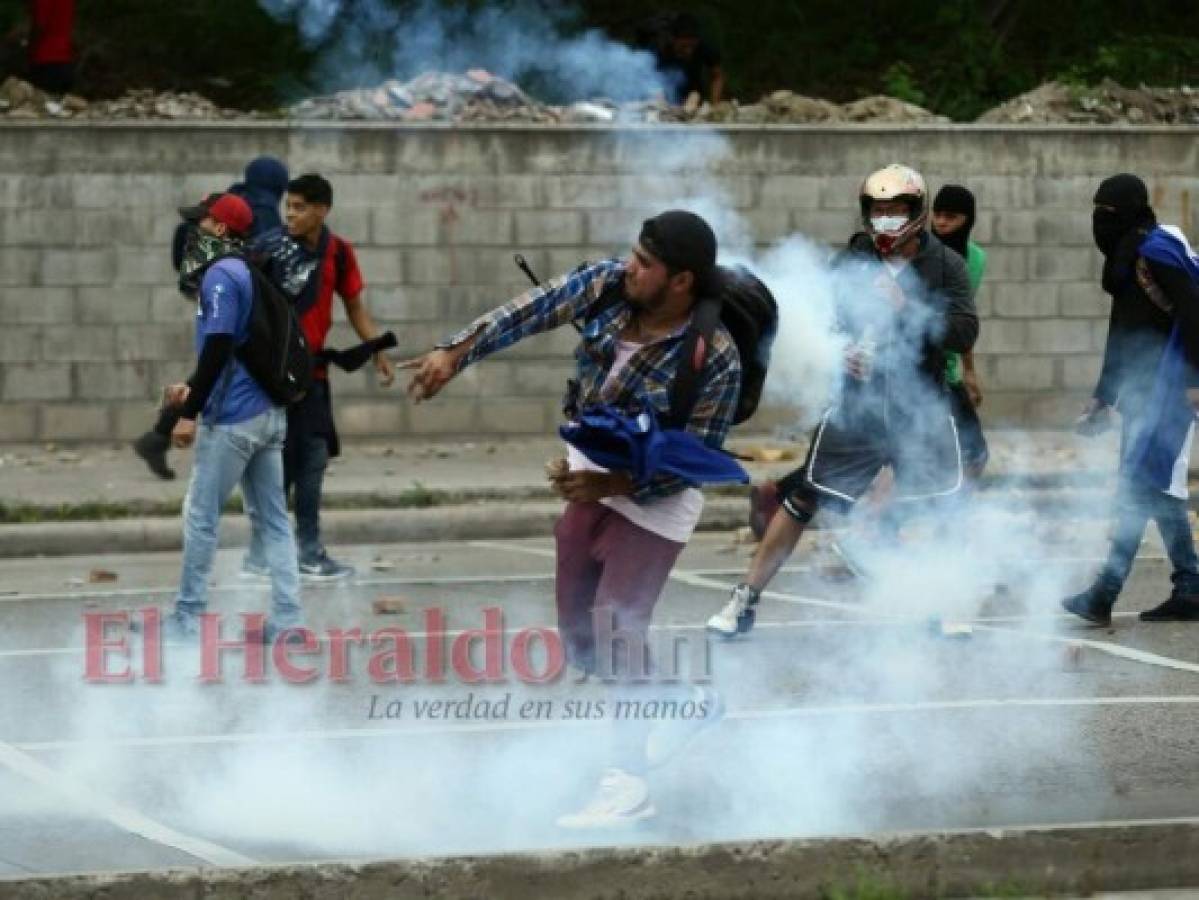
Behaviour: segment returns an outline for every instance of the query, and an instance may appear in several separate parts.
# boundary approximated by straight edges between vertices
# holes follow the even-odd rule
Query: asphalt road
[[[1165,597],[1168,572],[1153,541],[1147,543],[1112,629],[1086,628],[1055,612],[1057,595],[1084,585],[1104,541],[1101,523],[1048,533],[1026,524],[1008,541],[987,540],[987,552],[901,550],[874,585],[834,576],[824,538],[804,546],[762,605],[758,626],[747,639],[707,644],[702,622],[723,603],[748,554],[723,535],[702,535],[685,552],[655,616],[660,639],[683,639],[680,654],[709,676],[726,701],[727,715],[650,776],[658,816],[628,831],[595,835],[560,831],[553,819],[586,801],[607,759],[611,720],[577,720],[612,699],[601,685],[575,683],[567,673],[545,685],[521,679],[545,671],[544,640],[527,629],[554,625],[552,543],[545,540],[345,548],[360,574],[349,583],[305,588],[308,623],[324,638],[314,653],[290,659],[317,672],[308,683],[291,683],[272,657],[261,684],[245,680],[242,650],[222,653],[222,683],[202,683],[196,647],[165,646],[162,683],[89,683],[84,617],[169,604],[179,564],[177,553],[0,561],[0,878],[27,874],[559,848],[584,845],[686,842],[911,830],[1169,819],[1199,814],[1199,625],[1144,625],[1133,614]],[[414,681],[376,684],[370,660],[380,645],[350,645],[340,681],[329,630],[403,628],[412,642]],[[472,684],[452,650],[457,632],[484,626],[486,608],[503,610],[502,682]],[[221,552],[211,601],[229,640],[241,633],[237,614],[265,609],[269,591],[238,578],[238,553]],[[439,680],[428,650],[431,607],[445,617],[444,674]],[[400,613],[375,615],[372,600],[400,596]],[[129,637],[134,675],[143,669],[140,638]],[[88,581],[95,568],[116,573],[117,581]],[[105,657],[110,672],[125,665],[119,650]],[[482,640],[473,642],[473,664],[483,664]]]

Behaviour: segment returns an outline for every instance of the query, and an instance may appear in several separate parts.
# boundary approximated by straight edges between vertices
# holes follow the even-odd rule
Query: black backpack
[[[293,404],[302,399],[311,387],[313,379],[313,358],[293,305],[254,263],[244,257],[240,257],[245,262],[253,283],[253,300],[249,323],[249,334],[245,342],[236,349],[236,355],[251,376],[275,404],[285,406]]]

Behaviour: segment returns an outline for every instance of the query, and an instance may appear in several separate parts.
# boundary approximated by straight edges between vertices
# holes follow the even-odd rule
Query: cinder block
[[[565,210],[547,211],[521,211],[516,213],[515,232],[517,246],[548,246],[579,245],[584,243],[584,218],[581,212]]]
[[[1036,280],[1065,281],[1082,281],[1092,276],[1097,251],[1083,248],[1058,246],[1050,248],[1041,247],[1030,250],[1031,258],[1031,277]]]
[[[404,398],[398,397],[392,401],[380,402],[371,402],[356,400],[337,404],[335,410],[339,432],[348,436],[397,437],[407,433],[406,410],[410,403]]]
[[[381,284],[393,285],[402,283],[404,273],[401,253],[398,249],[387,247],[381,248],[354,248],[363,278],[368,288],[373,284]]]
[[[609,209],[622,205],[621,181],[616,177],[608,175],[562,175],[544,178],[545,202],[549,209]]]
[[[1071,427],[1089,398],[1089,394],[1082,392],[1055,392],[1048,394],[1035,394],[1028,397],[1025,408],[1025,422],[1028,426],[1060,429]]]
[[[79,399],[108,400],[118,400],[151,399],[158,391],[151,387],[151,366],[145,363],[108,363],[75,363],[78,394]]]
[[[820,207],[821,191],[821,179],[806,176],[788,175],[767,175],[762,178],[758,187],[758,205],[765,209],[779,208],[788,210],[797,209],[816,209]]]
[[[338,205],[332,212],[328,221],[329,227],[339,236],[355,245],[369,241],[371,237],[371,220],[374,209]],[[392,204],[391,199],[381,195],[376,201],[376,208],[389,208]]]
[[[1044,247],[1065,246],[1076,246],[1093,248],[1094,244],[1091,215],[1089,211],[1077,212],[1070,210],[1062,210],[1056,212],[1048,211],[1040,213],[1037,218],[1036,237],[1037,243]]]
[[[962,181],[975,194],[977,206],[980,211],[994,211],[1029,208],[1040,205],[1033,188],[1033,180],[1023,175],[972,175]]]
[[[14,210],[0,209],[0,244],[6,248],[21,247],[71,246],[76,240],[76,221],[69,211],[58,209],[18,209]]]
[[[0,320],[4,325],[25,324],[41,324],[61,326],[69,325],[74,320],[74,294],[69,288],[7,288],[0,288]]]
[[[1024,391],[1011,392],[993,391],[984,383],[984,402],[980,412],[987,427],[1023,427],[1027,425],[1026,408],[1030,394]]]
[[[34,362],[42,359],[42,328],[34,326],[22,326],[12,325],[0,328],[0,363]]]
[[[1098,355],[1088,355],[1086,356],[1069,356],[1060,360],[1062,367],[1062,387],[1075,390],[1092,390],[1097,383],[1102,364],[1102,357]]]
[[[134,439],[153,427],[158,417],[158,412],[155,403],[142,401],[140,402],[128,401],[126,402],[111,402],[104,405],[111,411],[112,428],[111,439],[119,441],[126,441]]]
[[[122,362],[147,361],[175,361],[185,367],[195,356],[194,326],[190,323],[182,322],[173,324],[124,325],[115,327],[115,354],[110,357]]]
[[[449,213],[435,210],[403,208],[388,206],[371,210],[371,242],[376,245],[436,245],[443,241],[443,218]]]
[[[170,264],[169,255],[164,248],[119,248],[116,253],[116,272],[114,282],[119,285],[144,285],[148,286],[168,284],[178,279]]]
[[[5,401],[28,401],[69,400],[72,394],[71,367],[63,363],[23,363],[0,366],[0,382],[3,386],[3,397]]]
[[[43,407],[42,416],[41,438],[45,440],[70,440],[103,441],[113,437],[108,406],[104,404],[48,404]]]
[[[995,214],[994,219],[994,237],[1000,244],[1015,245],[1032,245],[1037,243],[1037,228],[1039,217],[1038,213],[1008,210],[1004,210]]]
[[[0,441],[7,442],[32,442],[38,438],[38,415],[41,404],[6,403],[0,405]]]
[[[113,360],[116,346],[113,326],[76,326],[65,325],[56,327],[46,327],[43,337],[43,356],[48,362],[107,361]]]
[[[151,300],[152,290],[149,286],[124,286],[84,287],[77,289],[75,310],[76,322],[87,325],[124,324],[141,324],[151,321]]]
[[[480,421],[478,415],[479,401],[472,397],[453,394],[456,386],[452,384],[447,391],[430,401],[412,405],[407,409],[408,430],[412,435],[465,434],[484,433],[488,430]]]
[[[989,321],[981,329],[975,351],[981,354],[1018,354],[1026,352],[1028,348],[1028,320],[1006,320],[994,319]]]
[[[993,287],[995,315],[1005,318],[1051,318],[1057,315],[1058,310],[1057,285],[1052,283],[1025,283],[1001,283]]]
[[[1012,355],[997,358],[994,386],[998,390],[1038,390],[1051,389],[1054,385],[1054,360],[1050,357],[1041,357],[1022,355],[1018,356]]]
[[[411,322],[439,322],[444,314],[439,288],[423,287],[391,287],[369,290],[366,295],[367,303],[372,315],[381,326],[399,326]]]
[[[834,176],[820,179],[820,206],[825,209],[834,210],[839,210],[851,207],[857,210],[864,173],[860,175]]]
[[[1023,282],[1028,280],[1027,255],[1028,251],[1025,247],[1003,246],[992,246],[987,249],[987,269],[985,279],[991,283],[1009,281]]]
[[[1082,212],[1088,214],[1093,206],[1093,198],[1102,178],[1091,176],[1062,176],[1057,177],[1036,177],[1030,180],[1034,203],[1039,207],[1049,207]]]
[[[546,404],[545,400],[521,399],[496,399],[479,403],[479,427],[484,432],[511,434],[526,434],[531,435],[542,434],[549,429],[546,418]]]
[[[792,232],[790,210],[783,208],[759,208],[745,211],[742,215],[751,232],[752,239],[756,243],[773,244],[789,236]],[[728,236],[722,233],[717,233],[722,249],[730,241]]]
[[[849,236],[861,227],[855,210],[843,209],[841,210],[795,210],[792,214],[792,226],[794,231],[800,233],[811,240],[819,241],[838,246],[844,245]]]
[[[404,284],[420,286],[427,285],[493,285],[512,281],[513,271],[511,254],[503,250],[488,248],[448,248],[406,250],[403,255]]]
[[[655,214],[655,210],[641,205],[635,208],[612,210],[594,210],[586,212],[586,241],[581,243],[604,246],[620,246],[629,247],[636,240],[643,220]]]
[[[86,250],[82,249],[66,250],[47,249],[42,251],[39,272],[40,283],[52,286],[57,285],[72,286],[112,284],[117,270],[117,258],[110,250]]]
[[[470,204],[480,209],[499,208],[517,209],[540,208],[545,206],[541,177],[536,175],[507,174],[501,177],[471,177],[468,195]]]
[[[1067,283],[1060,286],[1060,295],[1061,314],[1068,317],[1091,318],[1103,318],[1106,322],[1106,317],[1110,314],[1111,300],[1096,283],[1083,282],[1081,283]]]
[[[197,311],[197,305],[195,300],[185,298],[176,287],[157,287],[150,289],[150,321],[154,323],[169,323],[183,322],[194,323]]]
[[[463,208],[454,211],[452,217],[447,218],[443,233],[443,243],[469,246],[474,245],[511,247],[514,242],[513,212],[507,210]],[[518,216],[540,214],[520,212]]]
[[[1032,353],[1085,353],[1091,351],[1091,322],[1074,319],[1045,319],[1030,322],[1027,350]]]
[[[26,286],[36,284],[41,274],[41,253],[40,249],[24,248],[5,248],[3,262],[0,266],[0,286]]]

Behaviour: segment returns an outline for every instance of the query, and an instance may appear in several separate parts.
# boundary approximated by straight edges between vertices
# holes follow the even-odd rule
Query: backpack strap
[[[711,348],[715,332],[720,323],[723,302],[720,296],[708,296],[700,299],[695,304],[691,321],[684,334],[676,370],[670,389],[669,415],[664,424],[671,428],[684,429],[689,421],[698,397],[701,377]]]

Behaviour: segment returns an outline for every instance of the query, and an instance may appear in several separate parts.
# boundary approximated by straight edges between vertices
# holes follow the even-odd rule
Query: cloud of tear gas
[[[580,29],[578,12],[568,4],[529,0],[478,5],[460,2],[454,5],[425,0],[402,4],[375,0],[258,0],[263,8],[278,20],[294,22],[308,45],[320,53],[312,87],[320,91],[373,86],[389,78],[408,79],[428,70],[456,73],[482,68],[519,84],[547,102],[562,102],[593,97],[627,100],[647,98],[664,90],[653,55],[614,41],[596,29]]]

